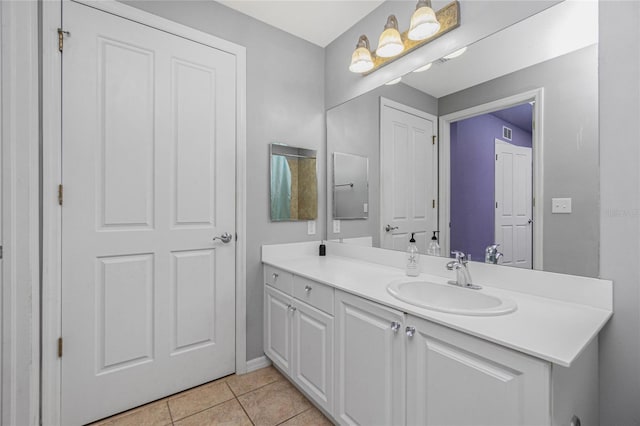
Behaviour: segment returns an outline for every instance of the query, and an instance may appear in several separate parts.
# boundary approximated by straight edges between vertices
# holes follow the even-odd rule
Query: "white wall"
[[[600,235],[600,276],[614,281],[614,316],[600,335],[600,425],[605,426],[631,426],[640,424],[640,172],[640,1],[602,1],[600,5],[599,31],[600,171],[601,230]]]
[[[250,360],[263,355],[262,345],[263,323],[263,282],[260,258],[262,244],[281,243],[319,239],[324,236],[326,219],[325,156],[324,81],[324,50],[319,47],[212,1],[134,1],[125,3],[149,12],[211,34],[246,47],[247,71],[247,333],[247,359]],[[317,232],[315,236],[307,236],[307,222],[289,222],[271,223],[269,217],[269,174],[268,144],[272,142],[281,142],[318,151],[318,171],[319,193]]]

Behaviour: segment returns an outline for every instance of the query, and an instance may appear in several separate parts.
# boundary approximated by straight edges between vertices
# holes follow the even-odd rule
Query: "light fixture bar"
[[[453,1],[436,12],[437,21],[440,23],[440,29],[432,36],[423,40],[413,41],[408,38],[408,30],[402,33],[402,40],[404,44],[404,50],[396,56],[388,58],[384,58],[372,53],[372,57],[374,66],[371,70],[362,73],[362,75],[367,75],[410,52],[460,26],[460,9],[458,1]]]

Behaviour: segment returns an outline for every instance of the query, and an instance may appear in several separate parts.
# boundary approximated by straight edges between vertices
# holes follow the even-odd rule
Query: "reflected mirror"
[[[455,58],[435,61],[428,69],[403,76],[400,83],[380,87],[327,111],[327,153],[348,152],[369,158],[369,217],[363,221],[349,221],[341,224],[339,233],[334,233],[332,223],[327,226],[327,239],[344,240],[367,237],[378,247],[405,250],[411,233],[415,231],[418,248],[424,254],[435,230],[444,257],[453,249],[471,254],[471,260],[484,262],[488,245],[499,244],[498,253],[486,260],[503,265],[596,277],[598,273],[599,218],[598,207],[598,105],[597,42],[598,6],[596,2],[562,2],[468,46],[465,53]],[[332,194],[328,194],[328,217],[332,220]]]
[[[368,219],[368,214],[369,193],[368,186],[368,158],[357,155],[337,152],[333,154],[333,204],[334,208],[333,219]]]
[[[284,145],[270,143],[270,216],[272,221],[284,221],[315,220],[317,216],[317,176],[316,151]]]

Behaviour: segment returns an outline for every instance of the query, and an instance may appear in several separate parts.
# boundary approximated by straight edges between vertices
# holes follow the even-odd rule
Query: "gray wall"
[[[599,25],[599,44],[600,150],[601,230],[600,271],[602,277],[614,280],[614,316],[600,335],[600,409],[602,426],[631,426],[640,424],[640,207],[640,125],[640,2],[607,1],[600,2]]]
[[[247,359],[250,360],[263,355],[262,343],[263,327],[263,283],[260,259],[262,244],[280,243],[320,239],[324,235],[326,222],[325,187],[325,168],[319,165],[319,194],[317,234],[308,237],[306,222],[294,223],[290,222],[270,223],[269,215],[268,143],[277,141],[318,151],[318,164],[324,164],[325,135],[324,104],[324,50],[319,47],[212,1],[136,1],[127,3],[138,8],[211,34],[246,47],[247,57],[247,236],[246,258],[247,262]]]
[[[594,45],[560,57],[490,81],[439,99],[439,110],[440,116],[541,87],[544,87],[543,104],[543,141],[544,194],[543,269],[547,271],[597,277],[599,268],[599,243],[598,104],[598,47]],[[551,197],[572,197],[572,214],[551,214]]]
[[[415,0],[386,1],[326,47],[325,76],[326,81],[325,98],[327,108],[330,108],[369,91],[398,76],[402,75],[495,32],[560,2],[556,0],[529,0],[507,1],[484,0],[460,1],[460,10],[461,26],[424,46],[365,77],[349,72],[348,67],[350,58],[360,35],[364,34],[368,36],[372,49],[376,47],[378,42],[377,38],[382,31],[388,15],[395,14],[399,21],[399,27],[402,32],[408,28],[411,14],[415,9]],[[433,0],[433,9],[438,10],[450,2],[450,0]]]
[[[380,109],[380,97],[384,97],[415,108],[437,116],[438,114],[437,99],[402,83],[390,86],[382,86],[332,109],[327,112],[327,176],[328,181],[327,210],[327,217],[330,223],[333,217],[333,202],[331,190],[333,171],[333,152],[339,152],[362,155],[369,158],[369,218],[365,220],[341,220],[341,232],[334,235],[331,225],[327,226],[328,239],[332,239],[367,236],[372,236],[374,246],[379,247],[380,243],[380,147],[379,143]]]

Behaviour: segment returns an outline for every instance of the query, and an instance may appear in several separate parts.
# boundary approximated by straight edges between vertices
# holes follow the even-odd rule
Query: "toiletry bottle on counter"
[[[407,259],[406,272],[407,276],[418,276],[420,272],[419,263],[419,254],[414,237],[414,233],[412,233],[411,237],[407,251]]]
[[[427,255],[436,256],[440,256],[441,252],[441,251],[436,234],[439,231],[433,231],[433,235],[427,249]]]
[[[323,240],[319,246],[319,256],[326,256],[326,244],[325,246],[324,242]]]

